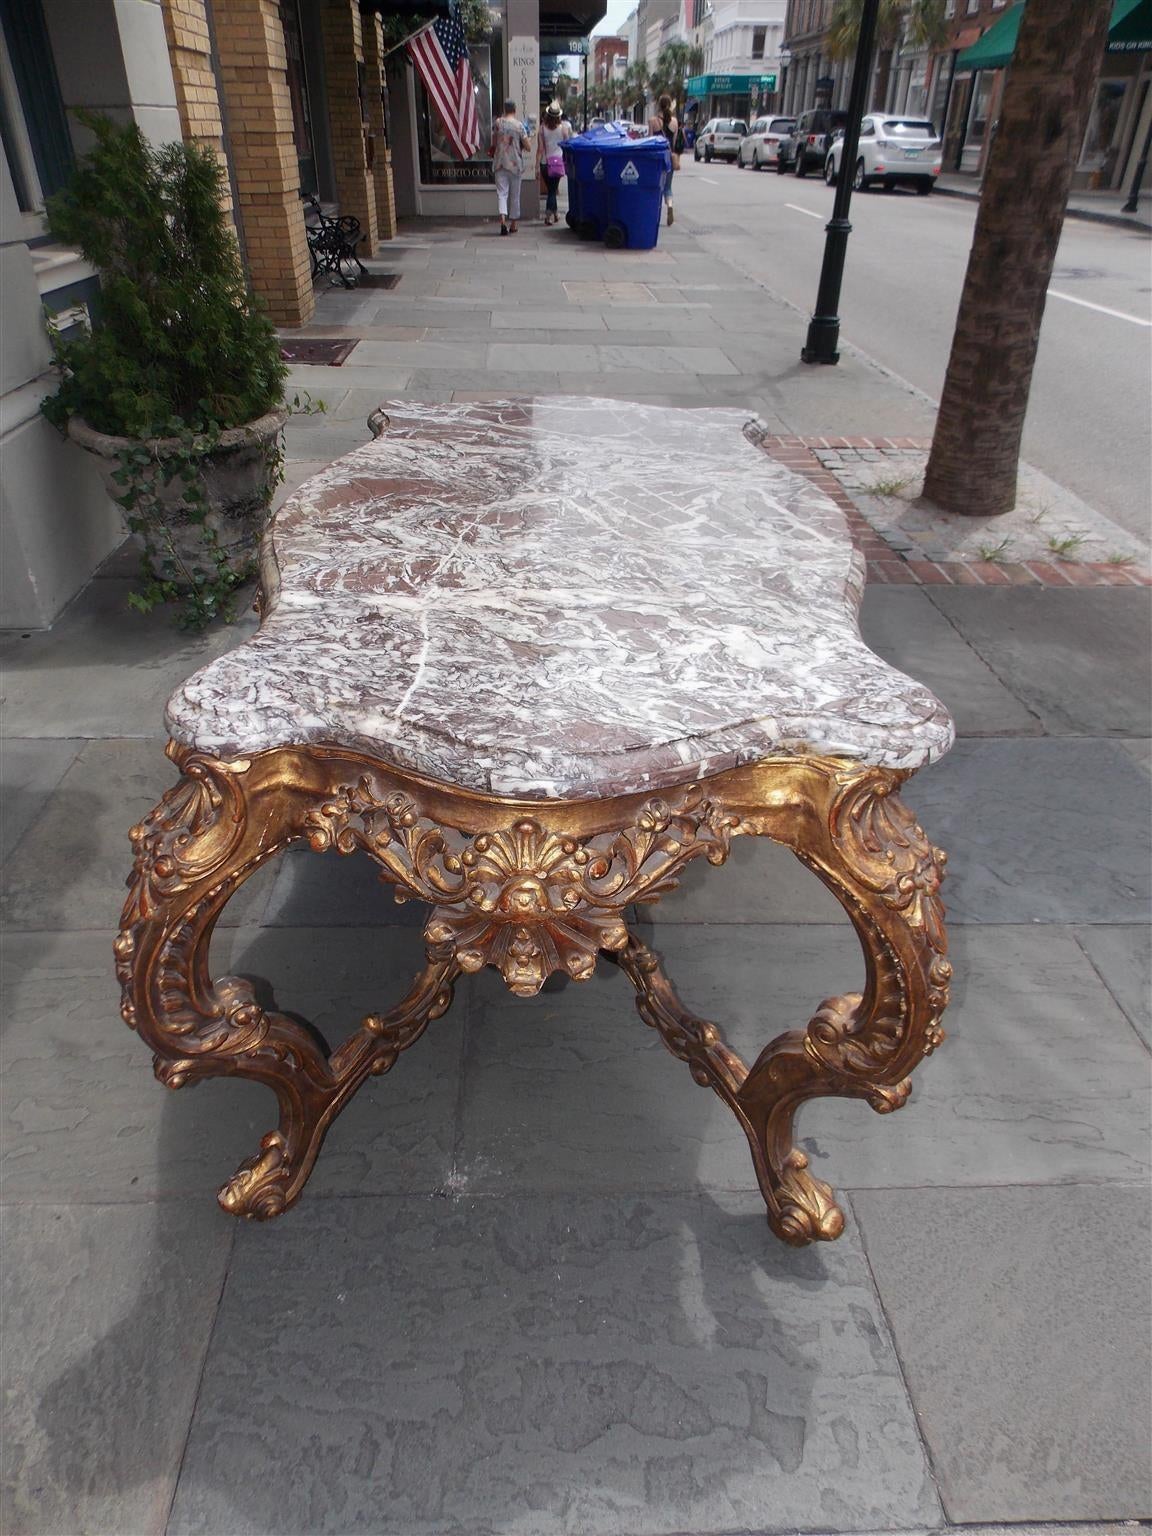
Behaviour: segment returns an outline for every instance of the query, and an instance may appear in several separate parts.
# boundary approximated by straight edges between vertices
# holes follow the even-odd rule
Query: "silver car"
[[[941,170],[942,143],[931,121],[916,117],[872,114],[861,121],[856,163],[852,169],[852,183],[856,190],[863,191],[876,184],[891,186],[899,184],[912,185],[922,196],[930,193]],[[838,137],[832,144],[825,161],[825,180],[830,185],[835,185],[842,171],[843,139]]]
[[[781,140],[791,134],[796,124],[795,118],[777,116],[760,118],[753,122],[748,134],[740,143],[736,162],[739,167],[749,166],[758,171],[767,165],[775,166],[778,159]]]
[[[729,118],[714,118],[707,123],[697,136],[694,145],[694,158],[697,162],[702,158],[709,163],[715,159],[724,159],[736,162],[742,142],[749,132],[745,121]]]

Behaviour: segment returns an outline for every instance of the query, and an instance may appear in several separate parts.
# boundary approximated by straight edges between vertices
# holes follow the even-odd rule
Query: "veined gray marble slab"
[[[764,455],[744,409],[679,410],[592,399],[559,398],[443,406],[395,403],[383,438],[346,456],[302,486],[278,513],[262,552],[268,611],[258,636],[184,683],[169,702],[168,725],[175,739],[224,757],[283,745],[334,742],[462,787],[522,797],[604,796],[668,786],[777,753],[821,753],[896,768],[916,768],[948,751],[952,722],[936,697],[870,652],[856,627],[864,570],[840,511],[818,489]]]

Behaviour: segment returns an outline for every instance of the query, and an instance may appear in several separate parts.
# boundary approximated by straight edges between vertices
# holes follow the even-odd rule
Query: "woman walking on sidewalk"
[[[494,178],[497,191],[501,236],[517,232],[520,213],[521,183],[526,153],[531,149],[530,140],[523,124],[516,116],[516,102],[510,98],[504,102],[504,113],[494,122],[491,149]]]
[[[667,224],[672,225],[674,218],[672,187],[674,174],[680,167],[680,157],[686,147],[683,130],[672,110],[673,104],[670,96],[666,94],[660,96],[658,104],[658,115],[649,121],[649,131],[653,136],[665,136],[672,156],[672,169],[668,172],[663,195],[667,211]]]
[[[557,197],[560,180],[564,174],[564,163],[561,145],[573,135],[570,125],[562,120],[561,107],[553,101],[546,110],[544,120],[540,130],[537,157],[537,168],[546,189],[546,207],[544,221],[546,225],[558,223],[558,204]]]

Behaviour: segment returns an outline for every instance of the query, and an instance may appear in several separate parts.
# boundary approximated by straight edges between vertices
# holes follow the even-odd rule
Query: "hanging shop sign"
[[[773,72],[760,74],[707,74],[688,78],[683,86],[687,97],[704,97],[710,95],[750,95],[754,93],[773,93],[777,88],[777,74]]]

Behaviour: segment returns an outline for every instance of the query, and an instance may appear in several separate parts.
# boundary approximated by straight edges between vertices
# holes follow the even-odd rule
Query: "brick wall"
[[[169,57],[175,84],[182,133],[185,140],[199,142],[224,157],[223,127],[216,81],[211,58],[210,37],[205,0],[165,0],[163,11]]]
[[[374,151],[372,169],[379,240],[393,239],[397,231],[395,203],[390,154],[386,146],[386,124],[382,93],[384,86],[384,46],[381,21],[378,15],[362,17],[362,31],[365,66],[366,107]]]
[[[254,290],[263,298],[274,322],[291,325],[306,323],[313,315],[315,304],[300,193],[291,104],[286,73],[287,62],[277,0],[226,0],[214,9],[221,84],[228,115],[232,163],[243,222],[246,254]],[[176,17],[199,0],[167,0]]]
[[[322,13],[326,88],[334,173],[340,214],[357,217],[366,238],[359,254],[373,255],[379,238],[376,197],[373,176],[368,164],[366,140],[358,87],[358,65],[365,63],[363,28],[357,0],[324,0]],[[372,95],[366,69],[365,96]]]

